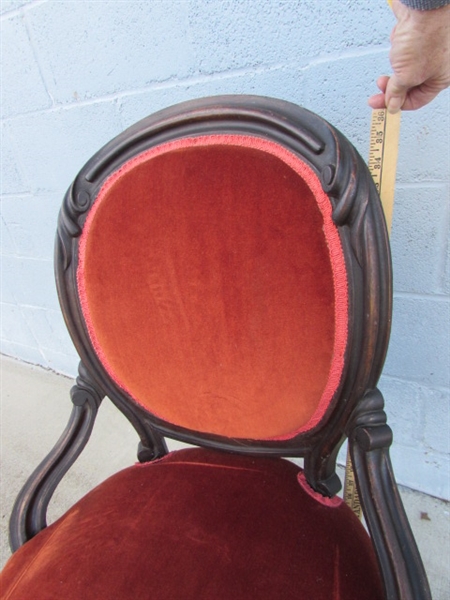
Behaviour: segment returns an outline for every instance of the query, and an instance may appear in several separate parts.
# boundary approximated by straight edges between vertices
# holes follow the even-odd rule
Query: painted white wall
[[[77,359],[61,317],[53,281],[52,254],[57,215],[63,194],[84,162],[112,137],[137,120],[157,110],[180,101],[212,94],[251,93],[278,97],[301,104],[329,120],[353,142],[363,156],[367,158],[370,118],[367,97],[376,91],[374,81],[379,74],[389,73],[389,34],[395,21],[385,0],[176,0],[126,1],[2,0],[0,17],[2,41],[1,112],[2,353],[68,374],[76,374]],[[450,462],[449,457],[450,267],[448,175],[449,171],[449,93],[445,93],[422,111],[403,114],[392,243],[395,279],[395,310],[390,350],[381,384],[395,436],[393,459],[399,482],[440,497],[449,497]]]

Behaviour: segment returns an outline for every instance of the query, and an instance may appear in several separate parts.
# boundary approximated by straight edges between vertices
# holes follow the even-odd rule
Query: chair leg
[[[389,447],[392,442],[392,432],[386,421],[383,398],[378,389],[371,391],[360,401],[349,423],[349,445],[362,507],[371,534],[378,558],[385,586],[386,600],[431,600],[431,595],[424,567],[399,494],[389,455]]]

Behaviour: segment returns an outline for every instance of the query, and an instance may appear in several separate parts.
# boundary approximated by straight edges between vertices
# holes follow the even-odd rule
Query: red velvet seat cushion
[[[297,466],[282,459],[257,459],[200,449],[189,449],[173,453],[159,461],[129,468],[113,476],[84,497],[60,519],[18,550],[6,565],[0,581],[3,600],[273,600],[380,600],[383,596],[377,566],[369,538],[362,525],[345,504],[338,500],[325,504],[306,491],[297,478],[302,474]]]
[[[162,144],[129,160],[104,183],[89,214],[80,242],[78,284],[82,307],[93,346],[112,379],[146,409],[165,420],[190,429],[233,437],[260,439],[291,437],[318,424],[341,381],[347,337],[347,278],[339,234],[331,218],[332,206],[313,170],[297,156],[273,142],[249,136],[213,135]]]

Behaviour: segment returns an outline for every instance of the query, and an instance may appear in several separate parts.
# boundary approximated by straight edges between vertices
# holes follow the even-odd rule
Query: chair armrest
[[[74,405],[66,428],[51,451],[33,472],[21,490],[14,504],[9,526],[10,547],[13,552],[47,526],[46,515],[48,506],[56,487],[83,450],[91,434],[99,406],[104,396],[90,376],[84,365],[80,363],[79,374],[76,384],[71,390],[71,398]]]
[[[367,393],[354,412],[349,427],[349,445],[358,491],[366,520],[376,551],[385,586],[386,600],[431,600],[431,594],[424,567],[398,491],[389,454],[389,447],[392,442],[392,432],[386,421],[383,398],[379,390],[375,389]]]

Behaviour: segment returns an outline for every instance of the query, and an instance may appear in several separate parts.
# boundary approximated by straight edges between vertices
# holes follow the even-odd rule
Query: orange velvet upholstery
[[[200,449],[189,449],[170,454],[162,460],[129,468],[113,476],[85,496],[61,518],[19,549],[8,562],[0,580],[3,600],[177,600],[197,600],[203,598],[218,600],[379,600],[384,597],[378,569],[370,540],[361,523],[342,501],[334,500],[329,507],[316,499],[312,491],[307,493],[299,479],[302,474],[297,466],[283,459],[252,458]]]
[[[314,172],[301,159],[276,143],[250,136],[213,135],[178,140],[151,149],[127,162],[104,183],[90,212],[81,238],[78,274],[79,293],[92,344],[110,377],[137,402],[164,421],[202,432],[253,439],[288,438],[319,423],[340,383],[347,338],[347,285],[345,265],[339,235],[331,219],[331,204]]]

